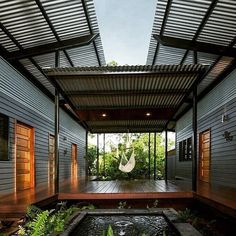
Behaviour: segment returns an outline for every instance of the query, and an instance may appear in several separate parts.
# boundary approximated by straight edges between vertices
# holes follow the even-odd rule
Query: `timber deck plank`
[[[220,209],[226,207],[236,211],[236,188],[229,188],[216,185],[212,186],[206,183],[198,182],[198,190],[195,194],[191,190],[191,183],[186,181],[178,180],[169,181],[165,182],[164,180],[139,180],[121,181],[117,180],[113,181],[92,181],[84,180],[72,181],[68,180],[61,183],[59,194],[54,194],[53,189],[46,186],[43,187],[21,191],[15,193],[0,195],[0,219],[19,217],[25,214],[28,205],[45,201],[62,200],[88,200],[97,199],[101,200],[112,199],[120,200],[131,199],[158,199],[193,198],[202,199],[209,204],[219,204]]]

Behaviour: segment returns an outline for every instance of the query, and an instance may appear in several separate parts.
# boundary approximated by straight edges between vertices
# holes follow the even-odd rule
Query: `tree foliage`
[[[139,134],[115,134],[120,143],[115,147],[111,142],[107,142],[106,145],[109,145],[109,151],[103,151],[99,153],[99,173],[100,179],[108,180],[123,179],[138,179],[149,178],[149,134],[147,133]],[[156,136],[156,174],[158,179],[163,179],[164,175],[165,153],[164,138],[159,132]],[[124,173],[119,170],[119,166],[121,159],[121,155],[123,151],[128,159],[129,159],[133,150],[134,149],[135,158],[136,162],[135,168],[129,173]],[[89,145],[87,159],[88,157],[89,173],[92,175],[97,175],[96,166],[97,157],[96,146]],[[152,132],[150,140],[150,177],[153,178],[154,172],[154,135]],[[169,145],[173,145],[173,141],[168,141]]]

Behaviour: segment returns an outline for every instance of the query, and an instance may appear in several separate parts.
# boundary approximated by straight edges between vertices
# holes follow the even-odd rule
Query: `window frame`
[[[179,144],[179,160],[180,162],[187,161],[192,161],[192,137],[189,137],[185,139],[180,141]]]

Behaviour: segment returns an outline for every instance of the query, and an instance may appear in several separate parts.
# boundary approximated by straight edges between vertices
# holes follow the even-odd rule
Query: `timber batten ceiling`
[[[65,67],[72,66],[100,66],[105,65],[105,60],[95,12],[94,5],[92,0],[33,0],[13,0],[9,1],[0,1],[0,55],[23,73],[28,78],[39,87],[43,87],[47,94],[53,95],[55,90],[53,85],[45,76],[42,67],[55,67],[55,52],[59,49],[60,66]]]
[[[236,1],[230,0],[192,0],[188,1],[182,0],[158,0],[156,10],[147,59],[147,65],[172,64],[208,64],[210,67],[202,78],[198,83],[198,99],[200,99],[206,94],[232,71],[236,68],[236,55],[235,51],[236,45]],[[187,110],[191,108],[191,105],[185,103],[180,106],[178,111],[173,118],[179,119]],[[191,93],[188,98],[192,99]]]
[[[107,133],[120,132],[160,132],[164,130],[179,106],[184,100],[186,96],[192,89],[193,84],[197,81],[205,70],[207,66],[197,65],[161,65],[157,66],[144,66],[88,67],[58,68],[44,69],[44,71],[50,79],[56,82],[64,92],[66,96],[73,106],[81,121],[85,123],[91,133],[98,133],[103,132]],[[146,113],[150,113],[149,117]]]

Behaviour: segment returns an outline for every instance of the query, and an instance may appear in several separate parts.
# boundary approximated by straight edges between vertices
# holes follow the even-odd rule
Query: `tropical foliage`
[[[19,226],[18,235],[25,236],[37,236],[52,235],[63,231],[67,222],[75,211],[79,210],[77,207],[73,206],[66,208],[65,205],[61,205],[60,209],[54,210],[56,209],[50,210],[51,211],[47,210],[44,211],[37,207],[33,205],[30,205],[27,210],[27,215],[26,213],[27,220],[26,224],[23,226]]]
[[[114,134],[119,141],[119,143],[115,145],[114,143],[107,141],[106,144],[106,151],[100,148],[99,155],[99,170],[98,174],[100,178],[105,180],[124,179],[134,179],[149,178],[149,134],[147,133],[139,134]],[[156,136],[156,175],[158,179],[162,179],[164,175],[165,152],[164,139],[163,135],[158,133]],[[119,167],[122,153],[124,152],[128,160],[134,148],[134,151],[136,162],[135,168],[129,173],[120,172]],[[89,175],[97,175],[96,163],[97,159],[97,146],[89,144],[88,148],[88,152],[86,157],[88,162],[89,170]],[[150,177],[153,178],[154,172],[154,134],[151,134],[150,139]],[[169,146],[173,146],[173,141],[169,140],[168,142]]]

